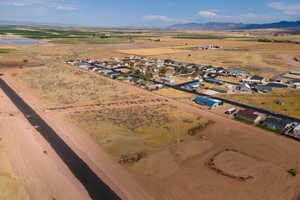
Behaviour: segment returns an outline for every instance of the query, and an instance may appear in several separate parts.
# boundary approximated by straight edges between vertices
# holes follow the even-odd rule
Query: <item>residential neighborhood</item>
[[[300,89],[300,80],[297,72],[289,72],[286,74],[269,79],[256,75],[252,75],[240,69],[227,70],[223,67],[207,66],[203,66],[191,63],[185,63],[169,59],[163,60],[152,58],[133,56],[129,56],[122,59],[112,56],[110,60],[103,61],[91,60],[93,59],[67,61],[66,63],[77,67],[81,69],[88,70],[102,74],[107,77],[132,84],[138,87],[151,91],[159,90],[165,87],[183,91],[189,93],[196,94],[195,98],[190,100],[198,105],[206,107],[211,110],[220,108],[226,103],[230,103],[229,101],[219,98],[218,94],[223,94],[262,93],[260,94],[272,93],[273,88],[288,88]],[[280,114],[269,111],[264,112],[260,109],[253,110],[251,109],[246,109],[240,104],[241,108],[232,108],[226,111],[225,114],[233,115],[233,119],[248,123],[255,124],[259,127],[278,132],[282,134],[300,140],[299,131],[300,120],[293,120]],[[275,104],[284,105],[284,101],[278,99]],[[235,82],[225,80],[229,77],[236,80]],[[210,87],[206,87],[208,83]],[[180,81],[177,80],[180,76]],[[278,117],[279,115],[283,118]]]

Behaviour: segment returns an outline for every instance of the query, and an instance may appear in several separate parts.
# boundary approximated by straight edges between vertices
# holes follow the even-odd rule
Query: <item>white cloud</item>
[[[283,12],[283,13],[287,15],[294,16],[299,15],[300,11],[300,4],[296,4],[292,5],[293,4],[287,4],[280,2],[271,2],[273,3],[269,4],[269,7],[276,9]]]
[[[77,8],[68,0],[1,0],[0,3],[0,5],[16,6],[19,7],[30,6],[37,5],[55,9],[60,10],[76,10]]]
[[[200,11],[196,14],[199,16],[203,17],[212,18],[217,16],[216,12],[210,11]]]
[[[165,22],[169,22],[174,21],[166,16],[156,15],[146,15],[148,16],[144,16],[144,19],[148,21],[156,21]]]

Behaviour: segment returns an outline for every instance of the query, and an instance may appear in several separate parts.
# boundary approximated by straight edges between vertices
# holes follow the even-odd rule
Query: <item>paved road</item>
[[[23,114],[29,122],[33,127],[37,127],[36,129],[44,138],[51,146],[58,155],[67,166],[75,177],[78,179],[85,188],[93,200],[120,200],[116,193],[111,190],[89,167],[57,134],[32,108],[2,79],[0,79],[0,86],[9,98]]]

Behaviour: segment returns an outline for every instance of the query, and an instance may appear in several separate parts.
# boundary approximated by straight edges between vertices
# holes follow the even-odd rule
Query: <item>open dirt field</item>
[[[165,105],[147,106],[140,105],[126,108],[116,108],[94,111],[89,111],[81,113],[74,113],[71,117],[80,127],[84,129],[118,161],[122,155],[134,155],[139,153],[150,154],[154,151],[159,150],[189,137],[188,133],[189,129],[200,126],[204,128],[209,125],[206,119],[190,113],[183,112],[178,112],[178,108]]]
[[[146,56],[152,56],[156,55],[169,54],[181,53],[190,52],[187,50],[174,49],[160,48],[152,48],[148,49],[140,49],[124,50],[120,50],[121,53],[129,54],[133,55]]]
[[[7,157],[3,151],[3,147],[1,145],[0,162],[1,162],[0,169],[0,199],[21,200],[28,200],[30,199],[28,194],[24,187],[16,175],[12,167],[10,162]]]
[[[73,69],[61,63],[66,59],[79,58],[93,58],[100,59],[123,55],[119,50],[127,50],[184,47],[186,42],[189,45],[206,45],[211,43],[229,48],[246,48],[250,51],[194,51],[190,57],[187,52],[177,52],[173,54],[154,56],[161,58],[170,58],[181,61],[203,64],[214,64],[229,67],[237,67],[262,74],[276,73],[297,67],[294,62],[286,66],[279,55],[299,54],[300,45],[250,42],[234,40],[198,40],[163,37],[161,42],[137,42],[128,44],[108,45],[84,45],[42,44],[33,48],[17,47],[18,54],[11,53],[0,55],[2,59],[8,58],[13,60],[13,56],[22,62],[27,58],[31,64],[37,60],[41,67],[29,68],[25,64],[21,70],[19,65],[1,68],[6,80],[13,85],[23,98],[37,110],[72,148],[106,181],[129,199],[144,199],[173,200],[192,199],[215,200],[262,200],[293,200],[300,191],[300,178],[291,176],[286,171],[292,168],[298,168],[300,143],[245,124],[240,123],[174,100],[178,97],[167,88],[155,93],[148,92],[130,85]],[[68,171],[55,154],[28,125],[9,102],[4,104],[5,111],[0,115],[7,119],[0,121],[1,135],[3,132],[7,141],[5,148],[8,152],[7,157],[12,160],[12,166],[33,200],[42,197],[60,199],[89,199],[80,184],[70,176]],[[216,169],[212,169],[208,163],[213,159]],[[177,94],[179,98],[185,99],[191,97]],[[15,127],[16,121],[23,126]],[[297,101],[297,95],[290,103]],[[14,134],[9,134],[10,130],[14,130]],[[225,151],[230,148],[236,151]],[[154,102],[139,100],[154,100]],[[18,138],[18,134],[25,135]],[[17,115],[10,119],[11,115]],[[42,153],[46,150],[48,154]],[[238,179],[232,177],[243,177]],[[218,168],[222,173],[218,173]]]

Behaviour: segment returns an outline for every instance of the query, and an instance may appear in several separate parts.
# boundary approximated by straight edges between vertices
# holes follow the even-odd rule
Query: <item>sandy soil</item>
[[[14,170],[19,178],[21,183],[24,184],[27,191],[31,199],[52,199],[90,199],[87,193],[81,185],[73,176],[65,165],[44,140],[34,129],[18,111],[2,91],[0,91],[1,101],[1,112],[9,113],[9,116],[1,117],[0,126],[3,149],[5,150]]]
[[[190,52],[187,50],[172,49],[162,48],[150,48],[148,49],[140,49],[124,50],[120,50],[121,53],[136,55],[143,56],[159,55],[164,54],[170,54],[177,53]]]

